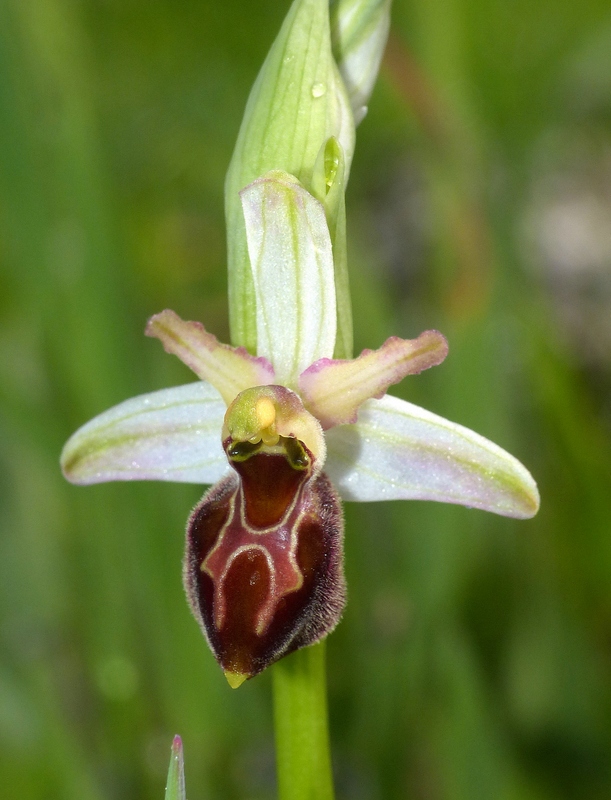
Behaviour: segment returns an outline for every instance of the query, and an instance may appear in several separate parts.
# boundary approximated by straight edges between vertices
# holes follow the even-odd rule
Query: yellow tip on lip
[[[225,671],[224,674],[231,688],[236,689],[248,678],[247,674],[240,673],[236,673],[229,671]]]

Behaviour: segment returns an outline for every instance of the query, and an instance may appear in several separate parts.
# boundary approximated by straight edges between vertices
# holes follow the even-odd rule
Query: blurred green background
[[[479,431],[516,454],[539,480],[543,508],[533,521],[516,522],[460,508],[418,502],[347,507],[346,567],[350,593],[346,616],[328,645],[331,728],[339,800],[536,800],[611,797],[611,11],[607,0],[395,0],[391,43],[368,115],[360,127],[348,201],[349,247],[357,348],[377,347],[390,334],[412,337],[429,327],[442,329],[451,343],[446,364],[396,387],[398,394]],[[76,488],[62,481],[57,462],[62,443],[80,423],[129,396],[193,380],[187,369],[142,334],[147,316],[168,306],[228,339],[222,185],[249,89],[288,7],[288,0],[0,0],[0,792],[3,798],[66,800],[161,800],[173,733],[183,735],[190,800],[263,800],[275,796],[270,676],[230,691],[187,609],[180,580],[184,522],[202,490],[195,486],[140,484]]]

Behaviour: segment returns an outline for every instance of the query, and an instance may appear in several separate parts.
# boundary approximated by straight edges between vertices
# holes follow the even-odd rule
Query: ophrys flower
[[[508,516],[531,517],[538,508],[538,493],[532,477],[515,458],[475,433],[385,393],[390,385],[443,361],[448,349],[442,334],[429,330],[413,340],[389,339],[376,351],[365,351],[354,360],[334,360],[336,309],[332,248],[323,206],[290,175],[275,171],[254,182],[241,193],[256,301],[257,355],[222,344],[199,323],[183,321],[170,310],[152,317],[146,329],[195,372],[201,382],[133,398],[95,418],[74,434],[61,454],[64,473],[76,484],[111,480],[156,479],[215,484],[194,510],[188,523],[184,578],[191,607],[231,684],[238,685],[290,651],[319,640],[335,626],[344,607],[343,528],[339,496],[345,500],[430,499],[472,506]]]

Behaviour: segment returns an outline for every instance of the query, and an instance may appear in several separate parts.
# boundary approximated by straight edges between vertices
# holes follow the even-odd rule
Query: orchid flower
[[[391,337],[378,350],[367,350],[353,360],[333,358],[337,334],[337,310],[332,243],[324,206],[291,174],[272,170],[240,192],[256,307],[256,354],[221,343],[199,323],[184,321],[169,309],[150,318],[146,331],[193,370],[200,381],[132,398],[89,421],[68,440],[62,455],[62,467],[68,480],[82,485],[114,480],[160,480],[213,484],[189,517],[183,578],[191,608],[231,686],[237,686],[289,652],[320,640],[336,626],[345,604],[341,499],[351,501],[422,499],[456,503],[522,519],[536,514],[539,501],[536,485],[527,470],[510,454],[470,430],[385,393],[392,384],[444,361],[448,344],[438,331],[426,331],[412,341]]]

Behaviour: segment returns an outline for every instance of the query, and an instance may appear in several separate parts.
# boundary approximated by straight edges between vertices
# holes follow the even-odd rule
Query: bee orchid
[[[273,170],[243,189],[241,198],[256,305],[257,354],[221,343],[199,323],[184,321],[169,309],[151,317],[145,333],[160,339],[167,351],[179,357],[200,378],[198,382],[133,398],[92,419],[69,439],[61,456],[66,478],[81,485],[114,480],[161,480],[213,484],[191,514],[187,528],[184,580],[190,606],[231,686],[237,686],[289,652],[318,641],[336,627],[345,603],[341,499],[352,501],[423,499],[455,503],[524,519],[536,513],[539,501],[536,485],[527,470],[510,454],[470,430],[385,393],[405,377],[443,362],[448,344],[438,331],[426,331],[412,341],[391,337],[378,350],[367,350],[355,359],[333,359],[338,328],[332,244],[324,208],[291,174]]]

